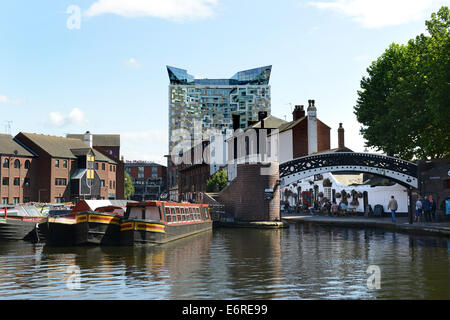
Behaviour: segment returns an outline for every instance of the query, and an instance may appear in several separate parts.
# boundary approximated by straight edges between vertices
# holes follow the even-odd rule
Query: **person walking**
[[[392,194],[391,199],[388,204],[388,210],[391,210],[392,218],[392,222],[395,223],[396,223],[396,219],[395,214],[398,208],[398,205],[396,200]]]
[[[420,218],[422,217],[422,203],[421,198],[418,198],[418,199],[416,203],[416,209],[415,220],[416,222],[420,222]]]
[[[431,211],[432,205],[430,201],[429,202],[429,198],[425,198],[425,199],[422,204],[423,212],[424,210],[425,221],[427,222],[431,222]]]
[[[431,204],[431,216],[433,223],[436,219],[436,203],[430,194],[429,199],[429,200]]]

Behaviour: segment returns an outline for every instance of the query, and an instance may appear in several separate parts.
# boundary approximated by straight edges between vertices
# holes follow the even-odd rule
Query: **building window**
[[[20,162],[17,158],[14,162],[14,168],[20,168]]]
[[[99,169],[99,165],[98,162],[95,162],[95,170],[98,170]]]
[[[113,166],[113,172],[116,172],[116,166]]]
[[[105,163],[102,163],[102,170],[105,170]]]
[[[110,165],[110,172],[114,171],[112,169],[112,167],[114,166]]]
[[[9,177],[3,177],[2,180],[2,184],[5,185],[9,185]]]
[[[112,189],[112,181],[110,181],[109,184],[109,188]]]
[[[19,177],[15,177],[13,183],[14,186],[19,186],[20,184],[20,178]]]
[[[63,160],[63,168],[67,168],[68,164],[68,161],[67,160]]]
[[[8,202],[9,202],[7,197],[3,197],[5,198],[2,198],[2,204],[5,204],[3,205],[8,204]]]
[[[138,167],[138,178],[144,178],[144,167]]]
[[[24,165],[25,169],[30,169],[31,168],[31,164],[29,160],[26,160],[25,163],[25,167]]]
[[[58,167],[59,169],[60,163],[59,165],[59,160],[55,160],[55,167]]]
[[[9,168],[9,159],[5,158],[4,157],[3,164],[3,168]]]
[[[64,197],[55,197],[55,203],[63,203],[64,201]]]
[[[65,178],[55,178],[55,185],[60,186],[66,186],[67,182],[67,179]]]
[[[105,187],[105,180],[101,180],[100,183],[101,181],[101,187]]]
[[[157,178],[158,176],[158,167],[154,166],[152,168],[152,178]]]
[[[30,186],[30,178],[24,178],[24,186]]]
[[[13,203],[17,205],[18,203],[19,205],[19,197],[14,197],[13,202]]]

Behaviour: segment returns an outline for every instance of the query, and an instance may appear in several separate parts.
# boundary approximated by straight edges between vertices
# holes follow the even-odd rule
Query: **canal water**
[[[57,248],[23,242],[0,242],[0,299],[161,299],[165,300],[238,299],[450,299],[450,241],[446,238],[417,236],[374,230],[291,224],[289,228],[280,230],[238,229],[222,228],[163,245],[132,247],[85,247]]]

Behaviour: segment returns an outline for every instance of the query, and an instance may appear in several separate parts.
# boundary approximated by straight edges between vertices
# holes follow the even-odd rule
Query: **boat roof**
[[[180,203],[175,202],[159,201],[155,201],[149,200],[149,201],[130,203],[128,203],[127,207],[136,207],[153,206],[157,206],[163,204],[165,205],[163,206],[192,207],[208,207],[208,205],[206,204],[198,204],[186,202]]]
[[[45,217],[46,215],[40,212],[40,210],[33,205],[19,205],[15,206],[7,205],[3,205],[1,206],[0,207],[0,214],[2,214],[2,211],[7,210],[7,215],[9,216],[30,217]]]

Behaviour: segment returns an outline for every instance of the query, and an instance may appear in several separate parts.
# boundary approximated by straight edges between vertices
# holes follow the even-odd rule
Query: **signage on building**
[[[274,192],[273,189],[265,189],[264,194],[265,201],[266,200],[272,200],[274,196]]]

